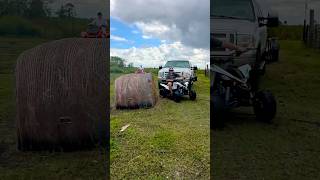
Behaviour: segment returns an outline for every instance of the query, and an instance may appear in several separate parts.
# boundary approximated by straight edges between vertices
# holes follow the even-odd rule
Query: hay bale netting
[[[144,108],[148,108],[153,107],[156,103],[158,99],[155,84],[152,76],[149,72],[145,74],[132,74],[124,75],[116,79],[115,84],[115,91],[116,95],[115,99],[116,103],[116,108],[119,109],[125,109]]]
[[[109,43],[106,44],[105,39],[91,39],[69,38],[46,43],[26,51],[18,57],[16,68],[16,94],[17,116],[17,126],[18,148],[21,150],[75,150],[92,147],[98,143],[106,143],[106,138],[107,120],[106,115],[109,108],[108,99],[108,87],[109,83],[107,79],[109,74],[108,70],[109,60],[108,50]]]

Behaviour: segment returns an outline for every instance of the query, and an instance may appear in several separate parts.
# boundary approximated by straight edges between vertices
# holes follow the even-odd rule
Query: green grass
[[[69,153],[29,152],[21,152],[17,151],[16,146],[15,111],[14,83],[14,69],[16,60],[19,54],[25,50],[47,41],[46,39],[32,38],[5,38],[1,37],[0,40],[0,179],[82,179],[104,179],[106,170],[106,150],[97,148],[91,151],[85,151]]]
[[[64,19],[52,17],[44,18],[36,18],[32,19],[24,17],[18,16],[0,16],[0,36],[15,37],[39,37],[49,39],[56,39],[70,37],[79,37],[81,32],[86,30],[89,20],[76,18],[72,19],[67,19],[69,18]]]
[[[276,37],[280,39],[281,40],[302,40],[303,38],[303,26],[299,25],[281,25],[281,26],[274,28],[268,28],[268,35],[271,37]]]
[[[168,99],[161,99],[155,107],[150,109],[130,110],[118,110],[112,109],[111,114],[111,178],[116,179],[209,179],[210,175],[210,156],[209,111],[209,78],[205,77],[203,73],[199,73],[199,82],[195,82],[195,88],[198,96],[196,101],[185,100],[180,103],[176,103]],[[113,75],[112,73],[110,90],[112,103],[114,103],[114,79],[121,74]],[[123,132],[119,132],[122,126],[129,124],[131,125]],[[146,71],[151,71],[155,74],[156,70],[151,69]]]
[[[319,149],[320,145],[320,126],[316,124],[320,122],[320,78],[319,74],[320,64],[320,51],[306,49],[300,41],[281,41],[281,53],[280,62],[268,65],[267,73],[263,79],[263,87],[272,91],[277,98],[278,106],[278,112],[274,124],[270,125],[256,122],[251,110],[246,108],[235,110],[231,113],[234,115],[223,130],[213,131],[212,146],[211,148],[212,152],[213,175],[214,179],[318,179],[320,176],[320,153]]]

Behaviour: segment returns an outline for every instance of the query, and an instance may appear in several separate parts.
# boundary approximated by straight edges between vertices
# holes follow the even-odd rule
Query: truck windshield
[[[188,61],[168,61],[165,65],[164,67],[167,68],[171,67],[176,68],[190,68],[190,65]]]
[[[254,12],[252,1],[253,0],[213,0],[213,3],[211,3],[210,11],[212,17],[229,18],[236,19],[243,19],[253,21],[255,17]]]

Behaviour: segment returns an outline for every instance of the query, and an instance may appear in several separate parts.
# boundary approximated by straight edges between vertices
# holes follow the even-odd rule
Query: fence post
[[[317,27],[317,37],[316,46],[317,44],[316,48],[320,49],[320,24],[318,24]]]
[[[309,47],[313,47],[314,33],[314,11],[312,8],[310,11],[310,21],[309,30],[308,45]]]

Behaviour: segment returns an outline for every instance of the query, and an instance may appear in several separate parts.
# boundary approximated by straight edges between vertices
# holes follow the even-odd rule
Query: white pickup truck
[[[256,72],[264,72],[266,60],[274,61],[278,59],[279,50],[276,42],[268,36],[267,27],[276,27],[279,23],[279,19],[276,14],[270,11],[265,7],[262,8],[260,4],[257,0],[213,0],[211,3],[211,12],[210,16],[211,24],[211,38],[214,38],[229,42],[243,48],[249,49],[250,50],[234,60],[234,65],[239,66],[245,64],[250,64]],[[211,58],[219,58],[227,56],[230,54],[229,49],[217,48],[211,48]]]
[[[192,65],[189,60],[170,60],[166,62],[166,63],[163,67],[161,66],[159,67],[158,78],[159,83],[165,81],[166,81],[167,74],[169,73],[169,68],[173,68],[175,73],[179,74],[182,77],[186,80],[189,81],[197,81],[197,78],[196,73],[197,67]]]

